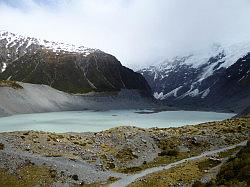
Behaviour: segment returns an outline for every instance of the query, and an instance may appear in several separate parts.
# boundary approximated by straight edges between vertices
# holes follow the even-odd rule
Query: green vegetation
[[[160,156],[156,157],[152,162],[144,163],[143,165],[135,167],[120,168],[116,168],[116,171],[124,173],[135,173],[141,171],[145,169],[159,166],[165,164],[169,164],[173,162],[175,162],[182,159],[187,158],[190,156],[192,156],[187,153],[178,153],[178,155],[174,156],[166,156],[168,155]]]
[[[82,183],[79,185],[77,186],[81,187],[79,186],[83,187],[81,186],[86,187],[107,187],[112,183],[118,180],[120,178],[113,177],[109,177],[108,180],[103,182],[97,183],[88,184]]]
[[[211,168],[212,168],[220,164],[221,162],[222,161],[212,159],[208,158],[210,159],[205,159],[205,160],[198,163],[198,166],[201,171],[208,170]]]
[[[241,147],[236,147],[236,148],[228,150],[229,151],[226,151],[218,153],[218,155],[220,158],[224,158],[229,157],[234,153],[239,150],[240,150]]]
[[[0,80],[0,87],[10,87],[14,89],[22,89],[23,87],[15,81],[5,80]]]
[[[25,187],[44,186],[50,186],[55,181],[56,173],[55,171],[45,166],[41,166],[27,165],[17,171],[17,175],[10,174],[9,172],[2,169],[0,169],[0,182],[1,186],[20,187]]]
[[[231,187],[246,187],[250,186],[250,144],[249,140],[247,146],[241,149],[236,155],[236,156],[232,157],[232,154],[240,148],[229,150],[231,151],[225,152],[223,153],[226,154],[222,156],[231,156],[228,161],[224,164],[222,166],[218,174],[215,179],[210,182],[206,184],[201,183],[200,181],[196,181],[193,185],[192,187],[215,187],[219,186],[224,187],[228,186]]]
[[[170,149],[170,150],[165,151],[167,150],[165,150],[159,153],[158,155],[161,156],[177,156],[178,155],[178,151],[174,149]]]
[[[129,148],[125,148],[123,149],[117,152],[119,153],[116,154],[116,158],[122,162],[125,162],[133,160],[134,158],[138,158],[138,156],[134,154],[132,150]]]
[[[168,138],[159,140],[159,143],[158,141],[157,146],[161,149],[166,151],[167,150],[172,150],[176,148],[176,146],[180,144],[179,141],[180,140],[176,137],[170,137],[172,138]]]
[[[125,173],[135,173],[144,169],[141,167],[129,167],[127,168],[123,168],[119,170],[120,172]]]
[[[76,145],[78,145],[83,146],[83,147],[87,145],[87,143],[85,142],[77,141],[72,142]]]
[[[198,163],[196,162],[190,162],[186,164],[169,170],[164,170],[147,176],[128,186],[131,187],[153,187],[155,186],[160,187],[164,187],[173,186],[177,183],[189,183],[193,180],[199,179],[203,174],[203,172],[199,170]]]
[[[216,184],[220,185],[231,186],[250,186],[250,141],[248,141],[247,146],[243,148],[239,151],[235,157],[229,159],[228,162],[223,165],[218,175],[216,180]]]

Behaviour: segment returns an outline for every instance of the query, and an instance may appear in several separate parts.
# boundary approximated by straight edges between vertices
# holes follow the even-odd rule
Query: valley
[[[243,43],[227,46],[213,45],[211,51],[203,51],[185,56],[178,56],[136,71],[125,67],[116,57],[101,50],[18,35],[7,31],[0,31],[0,186],[20,187],[49,186],[53,187],[90,186],[112,186],[116,187],[129,186],[133,187],[154,186],[193,186],[240,185],[245,186],[249,185],[248,175],[249,138],[250,128],[249,111],[250,95],[249,78],[250,64],[249,57],[250,47],[249,43]],[[236,180],[231,172],[227,173],[228,169],[233,172],[232,166],[238,168],[239,176]],[[226,180],[229,175],[231,180]]]

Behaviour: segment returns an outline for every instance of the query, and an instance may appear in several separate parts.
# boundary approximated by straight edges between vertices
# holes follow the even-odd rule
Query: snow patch
[[[19,47],[16,48],[18,53],[18,48],[22,46],[26,45],[25,47],[26,49],[32,45],[33,44],[40,46],[42,48],[51,50],[54,52],[63,52],[76,53],[80,53],[85,56],[86,56],[96,51],[98,51],[98,49],[87,48],[87,47],[70,44],[60,43],[62,42],[56,42],[39,39],[21,36],[22,35],[18,35],[5,31],[0,31],[0,40],[7,40],[5,48],[6,47],[7,48],[15,46],[19,43]]]
[[[199,88],[198,90],[197,88],[193,90],[188,93],[189,96],[194,97],[198,96],[199,94]]]
[[[186,96],[195,97],[199,97],[201,95],[202,100],[203,99],[208,96],[210,92],[210,88],[208,88],[204,90],[200,91],[197,87],[196,89],[195,86],[196,83],[195,83],[193,84],[192,84],[190,88],[187,92],[182,95],[178,97],[178,99],[182,99],[186,97]]]
[[[166,94],[163,94],[163,92],[157,93],[159,92],[155,92],[154,94],[154,97],[159,100],[163,100],[171,96],[178,97],[177,92],[178,94],[178,91],[184,86],[181,86],[176,88],[170,92]]]
[[[159,92],[154,92],[153,96],[157,99],[160,100],[162,100],[163,96],[163,92],[157,93]]]
[[[206,89],[205,92],[204,90],[202,95],[201,98],[203,99],[208,96],[208,95],[210,92],[210,88]]]
[[[2,73],[6,70],[7,66],[6,62],[5,64],[4,62],[1,69],[1,73]]]

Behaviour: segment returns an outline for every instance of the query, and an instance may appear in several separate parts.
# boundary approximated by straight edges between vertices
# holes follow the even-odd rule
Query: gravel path
[[[23,151],[21,151],[11,147],[6,141],[2,140],[5,144],[5,149],[0,152],[0,166],[2,167],[6,166],[13,171],[21,165],[25,165],[25,163],[30,162],[36,165],[41,165],[46,164],[44,165],[50,166],[54,169],[59,173],[63,173],[65,179],[69,182],[69,176],[77,175],[79,179],[79,182],[83,181],[86,183],[93,183],[97,182],[106,181],[110,177],[122,178],[122,177],[126,176],[125,174],[113,172],[107,170],[103,170],[95,165],[83,161],[77,160],[71,160],[67,158],[61,157],[47,157]]]
[[[167,170],[177,166],[188,161],[191,161],[200,159],[204,157],[209,156],[232,149],[238,146],[245,146],[247,143],[247,141],[245,141],[238,144],[223,148],[217,150],[209,151],[202,153],[201,155],[192,157],[175,162],[170,164],[152,168],[147,169],[139,173],[131,175],[128,175],[119,180],[109,186],[112,187],[123,187],[127,186],[132,183],[136,181],[137,179],[156,172],[164,170]]]

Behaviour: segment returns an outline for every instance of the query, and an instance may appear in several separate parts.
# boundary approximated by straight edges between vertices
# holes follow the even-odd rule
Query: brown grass
[[[39,166],[29,165],[24,167],[17,171],[17,175],[13,175],[2,169],[0,169],[0,184],[1,186],[12,187],[24,187],[43,186],[50,186],[54,182],[56,175],[55,171],[54,171],[49,168],[45,166]]]
[[[10,87],[14,89],[22,89],[23,87],[15,81],[5,80],[0,80],[0,87]]]

